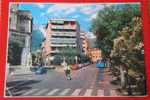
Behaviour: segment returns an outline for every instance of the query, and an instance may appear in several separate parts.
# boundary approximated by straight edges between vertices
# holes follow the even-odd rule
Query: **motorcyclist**
[[[69,64],[68,66],[65,60],[64,60],[62,64],[63,65],[65,74],[67,78],[67,80],[71,80],[71,74],[70,76],[71,71],[69,70],[71,70]]]

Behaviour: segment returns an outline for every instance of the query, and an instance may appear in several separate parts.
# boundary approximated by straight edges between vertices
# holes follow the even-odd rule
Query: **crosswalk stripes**
[[[40,90],[35,94],[32,95],[38,96],[43,94],[49,90],[47,89],[42,89],[44,90]]]
[[[98,90],[97,92],[97,96],[104,96],[104,90]]]
[[[32,89],[23,94],[23,96],[32,95],[30,94],[34,93],[40,89]]]
[[[113,89],[114,90],[109,90],[108,92],[110,93],[105,95],[105,91],[107,90],[99,89],[96,90],[92,89],[88,89],[82,90],[81,88],[75,89],[67,88],[65,89],[32,89],[23,93],[23,94],[20,95],[25,96],[118,96],[117,91]],[[83,91],[82,93],[80,92]]]
[[[81,91],[81,89],[77,89],[70,95],[73,96],[79,96],[79,95]]]
[[[61,89],[54,89],[48,93],[47,92],[47,96],[49,96],[53,95]]]
[[[63,96],[68,93],[70,93],[68,92],[72,89],[68,88],[67,89],[63,89],[65,90],[63,91],[58,94],[59,96]]]
[[[114,90],[110,90],[110,96],[117,96],[117,92]]]
[[[91,96],[92,94],[92,89],[87,89],[84,95],[85,96]]]

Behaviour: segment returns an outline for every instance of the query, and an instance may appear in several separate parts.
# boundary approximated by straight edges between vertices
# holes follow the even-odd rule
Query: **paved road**
[[[110,84],[110,82],[112,78],[109,74],[110,73],[102,70],[100,70],[96,69],[94,64],[92,65],[90,65],[81,69],[72,71],[71,76],[72,76],[72,80],[68,80],[66,79],[64,71],[61,69],[53,70],[49,70],[47,74],[41,75],[37,75],[33,74],[25,75],[12,76],[11,78],[7,80],[7,89],[11,90],[12,95],[15,96],[117,96],[121,94],[117,91],[118,86],[113,86],[115,85]],[[9,95],[7,91],[5,95]]]

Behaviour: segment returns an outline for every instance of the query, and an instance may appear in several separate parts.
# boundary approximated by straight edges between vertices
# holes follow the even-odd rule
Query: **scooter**
[[[71,80],[71,77],[70,70],[66,70],[66,74],[67,80]]]

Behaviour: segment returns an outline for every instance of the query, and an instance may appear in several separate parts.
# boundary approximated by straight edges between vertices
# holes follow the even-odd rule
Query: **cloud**
[[[87,6],[90,6],[92,4],[73,4],[67,3],[69,4],[65,3],[58,3],[60,4],[55,4],[49,7],[47,11],[47,13],[49,13],[60,12],[60,11],[64,13],[64,11],[68,14],[72,13],[78,10]]]
[[[66,15],[70,15],[68,14],[75,13],[77,11],[87,15],[93,14],[97,12],[99,10],[104,8],[104,5],[98,4],[76,4],[64,3],[60,3],[58,4],[54,4],[49,7],[47,11],[47,14],[52,13],[50,14],[56,13]]]
[[[92,6],[86,6],[81,8],[80,11],[83,13],[88,15],[93,14],[100,10],[104,8],[104,5],[96,4],[98,5]]]
[[[38,3],[36,5],[40,8],[42,9],[46,6],[42,3]]]
[[[97,15],[97,13],[94,14],[90,16],[90,20],[95,19]]]
[[[82,13],[86,14],[90,14],[93,9],[91,6],[84,6],[86,7],[82,7],[80,10]],[[90,12],[89,13],[89,11],[90,11]]]
[[[66,12],[63,13],[67,14],[70,14],[76,12],[76,9],[75,8],[71,8],[64,11]]]

